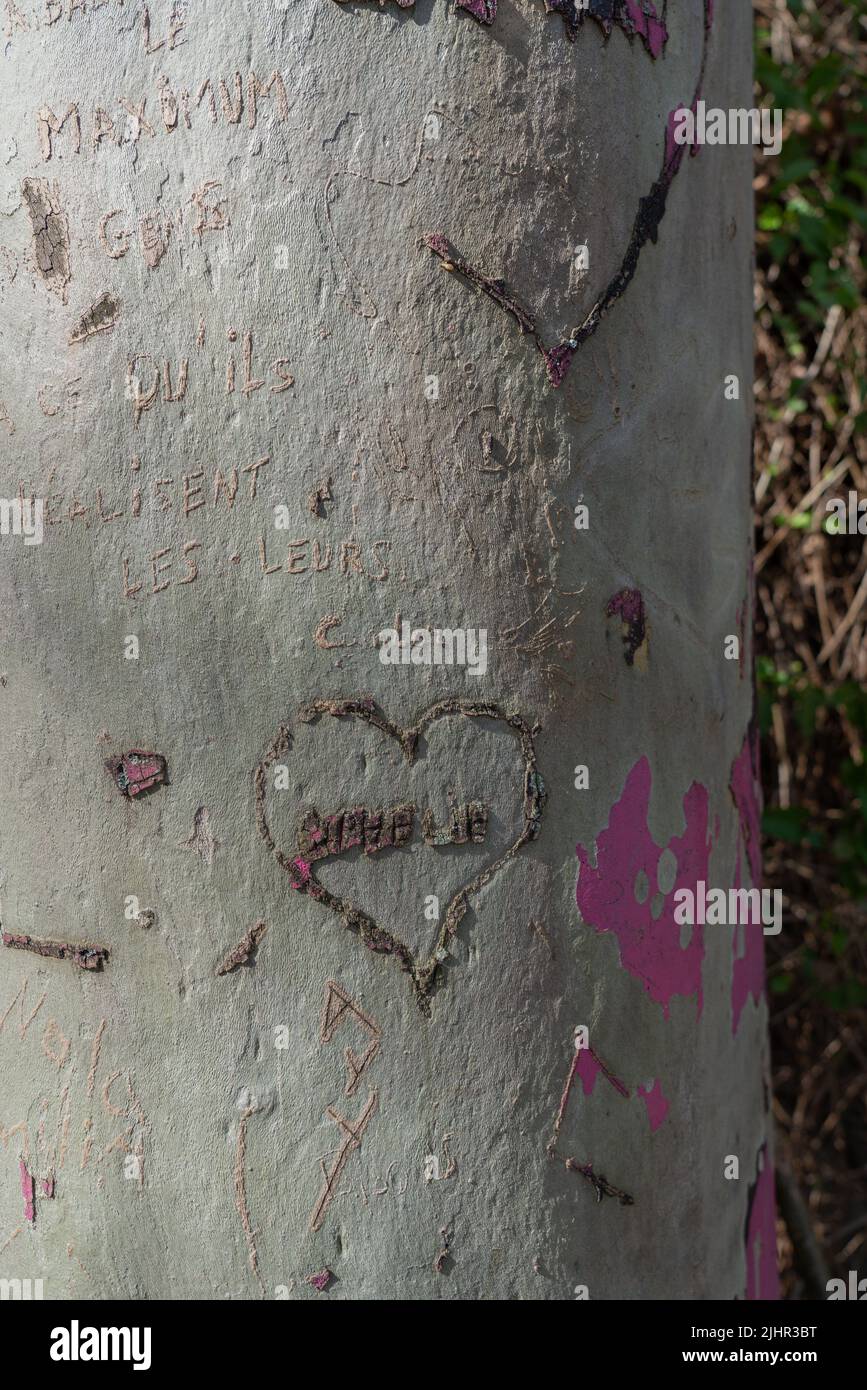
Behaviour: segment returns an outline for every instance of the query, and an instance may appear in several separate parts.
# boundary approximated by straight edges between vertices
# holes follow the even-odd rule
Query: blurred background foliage
[[[756,157],[757,210],[756,523],[757,711],[762,736],[766,885],[784,893],[784,931],[767,939],[780,1203],[788,1217],[779,1227],[785,1297],[825,1297],[819,1285],[824,1275],[867,1274],[867,691],[867,529],[865,239],[867,224],[867,0],[755,0],[757,102],[785,111],[785,141],[779,158]],[[861,533],[839,532],[825,504],[854,495],[865,502]],[[791,1201],[810,1217],[806,1233],[792,1217]]]

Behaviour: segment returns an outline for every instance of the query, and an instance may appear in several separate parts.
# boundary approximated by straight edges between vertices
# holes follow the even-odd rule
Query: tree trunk
[[[1,422],[5,498],[3,707],[0,1276],[43,1281],[45,1298],[228,1298],[599,1299],[772,1297],[776,1288],[761,927],[679,926],[677,890],[755,884],[760,873],[750,645],[751,151],[677,146],[670,114],[700,94],[718,108],[751,106],[749,6],[606,4],[421,0],[413,8],[311,0],[257,7],[5,2]]]

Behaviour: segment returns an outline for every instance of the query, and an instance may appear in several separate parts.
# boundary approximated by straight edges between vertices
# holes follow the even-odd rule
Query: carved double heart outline
[[[433,947],[428,957],[419,960],[405,943],[350,901],[330,892],[316,877],[312,865],[299,856],[290,857],[276,846],[268,824],[266,803],[268,769],[291,748],[291,731],[283,724],[268,751],[254,772],[257,829],[274,857],[289,876],[292,888],[320,902],[338,917],[346,929],[358,935],[368,950],[395,957],[410,978],[413,992],[422,1013],[429,1017],[431,996],[441,964],[467,910],[469,898],[481,890],[522,847],[539,834],[546,792],[537,767],[534,737],[538,727],[531,728],[519,715],[507,713],[491,703],[454,699],[440,701],[424,711],[411,726],[401,727],[390,721],[372,699],[317,700],[297,711],[297,721],[310,725],[323,716],[360,719],[398,742],[408,764],[414,763],[420,738],[434,722],[452,715],[489,720],[509,726],[518,736],[524,758],[523,826],[517,838],[469,882],[458,888],[449,903]]]

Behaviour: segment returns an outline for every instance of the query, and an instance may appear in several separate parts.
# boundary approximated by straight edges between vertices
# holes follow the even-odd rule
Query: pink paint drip
[[[558,387],[565,378],[569,370],[575,351],[567,342],[545,350],[543,354],[546,365],[547,374],[554,387]]]
[[[34,1199],[35,1191],[33,1178],[23,1158],[19,1162],[19,1170],[22,1196],[24,1200],[25,1219],[31,1224],[35,1222],[35,1208]]]
[[[46,1198],[53,1199],[55,1195],[55,1180],[53,1177],[48,1179],[42,1179],[41,1182],[42,1191]]]
[[[467,11],[482,24],[492,25],[497,15],[497,0],[456,0],[456,7]]]
[[[624,589],[616,594],[610,601],[606,610],[609,615],[619,614],[625,623],[631,623],[643,620],[644,608],[641,592],[637,590]]]
[[[741,752],[733,766],[730,778],[730,789],[739,814],[741,834],[748,854],[753,887],[762,887],[761,810],[758,737],[752,732],[747,734]]]
[[[573,1074],[581,1080],[584,1096],[590,1096],[593,1092],[596,1080],[601,1071],[601,1067],[588,1048],[582,1048],[577,1052],[573,1067]]]
[[[325,1268],[320,1271],[307,1276],[305,1281],[315,1288],[318,1292],[322,1292],[326,1291],[334,1276],[330,1269]]]
[[[733,960],[731,997],[732,1017],[732,1034],[737,1032],[743,1010],[750,995],[758,1005],[765,993],[765,967],[763,927],[759,924],[748,923],[733,929],[733,951],[736,947],[739,933],[743,933],[744,948],[743,955]],[[739,889],[742,885],[741,863],[739,858],[735,878],[734,888]]]
[[[577,1051],[575,1060],[573,1064],[573,1077],[577,1076],[581,1081],[585,1096],[592,1095],[597,1077],[601,1074],[609,1081],[613,1088],[626,1098],[630,1098],[630,1093],[624,1085],[600,1060],[592,1048],[583,1047]]]
[[[688,148],[692,156],[698,154],[701,147],[696,141],[680,144],[675,140],[675,125],[679,113],[689,109],[696,115],[700,92],[698,91],[690,109],[682,103],[670,112],[666,126],[665,153],[663,168],[663,178],[665,182],[671,184],[680,167],[685,153]]]
[[[739,815],[740,838],[749,860],[751,887],[762,889],[761,812],[757,737],[748,733],[740,754],[733,765],[729,785]],[[735,930],[734,943],[739,931],[743,933],[744,953],[733,961],[731,1002],[732,1010],[732,1033],[736,1033],[744,1007],[751,994],[757,1005],[765,993],[764,937],[761,925],[746,924]],[[739,846],[734,879],[735,886],[738,890],[742,885],[741,855]]]
[[[641,982],[645,992],[660,1006],[668,1019],[672,997],[695,995],[698,1015],[702,1007],[703,928],[694,926],[687,946],[680,945],[681,927],[674,919],[674,890],[687,887],[694,893],[698,880],[708,881],[711,846],[708,794],[702,785],[694,782],[682,801],[687,830],[668,845],[677,860],[677,877],[672,893],[667,895],[656,921],[650,912],[662,850],[654,841],[647,826],[652,778],[649,760],[644,756],[629,772],[620,800],[611,808],[607,828],[600,833],[597,843],[597,868],[592,867],[588,853],[581,844],[576,847],[580,868],[575,897],[584,922],[599,932],[613,932],[619,941],[621,966]],[[645,903],[635,900],[635,879],[641,870],[646,874],[650,887]]]
[[[653,59],[659,58],[669,37],[664,21],[656,14],[655,6],[651,3],[644,5],[638,0],[625,0],[625,7],[634,30],[643,40],[648,51]]]
[[[665,1120],[670,1108],[670,1102],[663,1094],[660,1080],[656,1078],[650,1090],[643,1086],[638,1087],[638,1095],[645,1101],[651,1132],[655,1132]]]
[[[780,1298],[779,1282],[776,1259],[776,1213],[773,1169],[768,1158],[767,1147],[763,1146],[759,1154],[764,1163],[752,1192],[747,1224],[746,1247],[746,1299],[753,1301],[774,1301]]]

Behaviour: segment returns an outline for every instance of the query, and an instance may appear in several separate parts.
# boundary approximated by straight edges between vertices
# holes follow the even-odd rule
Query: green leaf
[[[762,818],[762,830],[764,834],[787,843],[798,844],[802,842],[810,814],[805,808],[797,807],[786,808],[770,807],[765,809]]]

